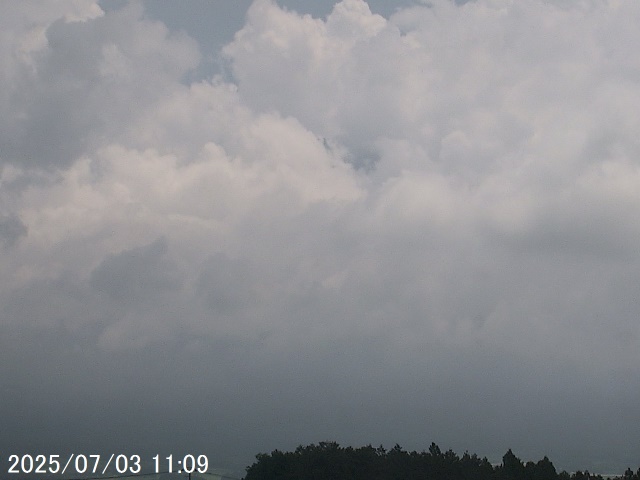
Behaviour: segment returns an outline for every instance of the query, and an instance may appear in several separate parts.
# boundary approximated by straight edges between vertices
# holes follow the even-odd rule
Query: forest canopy
[[[426,452],[406,451],[397,444],[389,450],[369,445],[357,448],[340,446],[337,442],[326,441],[298,447],[293,452],[273,451],[269,454],[261,453],[256,456],[256,461],[249,467],[244,480],[604,480],[601,475],[591,474],[588,470],[571,473],[564,471],[558,472],[547,456],[540,460],[524,462],[509,449],[502,458],[502,464],[492,465],[488,460],[466,452],[461,457],[451,450],[443,451],[433,442]],[[623,480],[640,480],[640,468],[634,473],[629,467],[623,475],[617,478]]]

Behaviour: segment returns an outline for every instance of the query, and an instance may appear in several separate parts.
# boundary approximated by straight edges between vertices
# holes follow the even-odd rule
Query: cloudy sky
[[[326,440],[357,446],[369,444],[420,450],[435,442],[443,449],[474,452],[497,463],[509,447],[525,461],[548,455],[558,469],[619,473],[640,466],[640,265],[640,2],[633,0],[476,0],[384,1],[206,0],[141,2],[78,0],[7,0],[0,7],[0,447],[3,458],[12,453],[208,453],[211,464],[242,472],[258,453]]]

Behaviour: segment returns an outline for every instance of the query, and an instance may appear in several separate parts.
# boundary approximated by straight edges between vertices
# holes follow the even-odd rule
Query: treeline
[[[397,445],[388,451],[382,447],[375,448],[370,445],[358,448],[342,447],[337,442],[321,442],[317,445],[299,446],[294,452],[284,452],[275,450],[269,454],[258,454],[254,463],[249,466],[244,480],[604,480],[602,476],[592,474],[588,471],[580,471],[570,474],[565,471],[557,472],[551,461],[546,457],[536,462],[529,461],[524,463],[509,449],[504,456],[500,465],[493,465],[485,458],[466,452],[460,457],[451,450],[444,452],[433,442],[427,451],[417,452],[407,452]],[[627,469],[623,476],[617,478],[621,480],[640,480],[640,467],[637,472]]]

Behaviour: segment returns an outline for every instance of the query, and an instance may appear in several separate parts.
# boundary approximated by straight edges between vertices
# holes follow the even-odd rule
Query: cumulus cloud
[[[66,167],[87,149],[94,148],[107,137],[114,141],[119,135],[126,135],[126,125],[149,106],[174,88],[173,82],[197,64],[199,57],[196,43],[184,35],[171,34],[163,24],[142,20],[142,6],[134,4],[105,16],[95,2],[56,3],[41,10],[27,1],[23,7],[16,7],[16,16],[26,24],[20,31],[21,23],[9,27],[14,42],[7,43],[3,111],[6,124],[2,136],[3,150],[0,161],[5,164],[39,167]]]
[[[63,417],[80,439],[110,421],[102,448],[143,448],[149,436],[166,449],[178,438],[186,448],[215,448],[241,468],[257,451],[331,438],[350,443],[384,443],[424,449],[431,442],[499,458],[510,446],[526,457],[549,455],[567,469],[640,463],[630,447],[639,439],[619,429],[638,419],[638,259],[634,242],[640,232],[637,63],[633,61],[640,5],[625,1],[566,2],[479,0],[462,4],[441,0],[399,10],[388,18],[374,14],[363,0],[342,0],[323,20],[287,10],[270,0],[255,0],[244,26],[224,49],[233,80],[217,77],[188,83],[186,75],[202,58],[194,40],[147,18],[137,2],[104,14],[95,2],[10,3],[3,20],[0,180],[0,319],[4,391],[15,414]],[[61,400],[48,405],[35,381],[46,381]],[[169,426],[155,427],[140,405],[166,418]],[[54,441],[58,419],[43,426],[42,441]],[[123,437],[120,429],[137,416],[138,432]],[[4,432],[20,427],[5,419]],[[19,449],[33,444],[18,435]],[[184,401],[181,388],[195,393]],[[27,407],[15,399],[31,397]]]

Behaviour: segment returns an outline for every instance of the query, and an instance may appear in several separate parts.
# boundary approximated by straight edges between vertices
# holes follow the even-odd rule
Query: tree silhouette
[[[558,473],[547,456],[537,462],[529,461],[525,464],[509,449],[503,457],[502,465],[492,466],[488,460],[466,452],[460,457],[451,450],[443,451],[433,442],[426,452],[407,452],[398,444],[386,451],[382,446],[375,448],[370,445],[357,448],[340,446],[337,442],[325,441],[318,444],[297,447],[294,452],[273,451],[269,454],[260,453],[253,464],[249,466],[244,480],[605,480],[599,475],[593,475],[587,470],[570,474],[565,471]],[[640,480],[640,469],[635,473],[629,468],[617,480]]]

